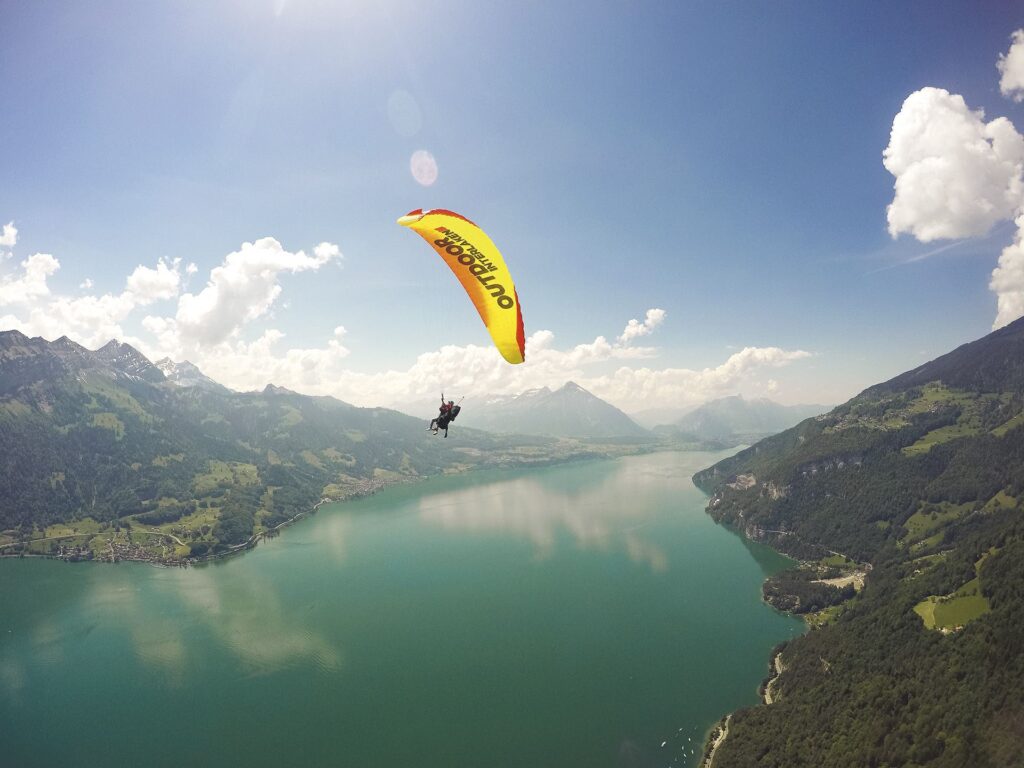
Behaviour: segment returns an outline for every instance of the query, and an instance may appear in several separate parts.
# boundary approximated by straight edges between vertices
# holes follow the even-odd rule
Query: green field
[[[91,396],[91,401],[88,407],[94,410],[106,410],[112,407],[123,412],[129,412],[144,422],[151,423],[153,419],[136,399],[123,389],[106,380],[99,376],[87,376],[81,383],[83,392]]]
[[[300,455],[306,463],[323,470],[324,465],[320,458],[310,450],[306,449],[301,451]]]
[[[108,412],[101,412],[94,415],[92,421],[93,426],[99,427],[112,430],[118,440],[122,439],[124,435],[124,424],[115,414]]]
[[[914,610],[923,619],[926,629],[954,629],[962,626],[986,613],[991,609],[987,599],[980,595],[970,595],[945,599],[941,598],[931,597],[915,606]]]
[[[849,607],[849,600],[847,603],[831,606],[817,612],[805,614],[804,619],[810,628],[819,628],[835,622]]]
[[[933,447],[956,439],[981,434],[987,429],[986,415],[994,406],[1005,407],[1010,403],[1006,394],[978,394],[949,389],[938,383],[931,383],[924,387],[920,396],[912,402],[907,410],[909,416],[936,411],[943,408],[956,407],[960,409],[960,415],[956,423],[935,429],[924,435],[913,444],[902,449],[903,455],[914,456],[926,453]],[[993,430],[993,434],[1001,435],[1018,424],[1024,422],[1024,414],[1020,414]]]
[[[286,405],[282,407],[282,415],[279,422],[280,426],[285,427],[294,426],[304,421],[303,416],[299,410],[291,406]]]
[[[1003,437],[1011,430],[1024,424],[1024,412],[1021,412],[1001,425],[992,430],[992,434],[999,437]]]
[[[958,423],[930,431],[913,444],[902,449],[903,454],[909,456],[919,455],[928,452],[932,447],[952,440],[977,434],[980,430],[971,424],[962,423],[963,418]]]
[[[185,453],[179,453],[175,454],[169,454],[155,457],[151,463],[155,466],[166,467],[172,462],[182,462],[185,457]]]
[[[1014,509],[1018,508],[1018,499],[1009,495],[1004,491],[999,491],[994,497],[987,502],[983,509],[986,512],[994,512],[1003,509]]]
[[[980,580],[977,576],[951,594],[944,596],[930,596],[916,605],[913,610],[920,616],[928,629],[951,630],[960,627],[990,611],[990,604],[981,592]],[[983,555],[975,564],[976,571],[988,556],[995,550],[993,549]]]
[[[937,504],[924,505],[905,522],[904,526],[907,530],[907,535],[901,540],[902,544],[920,542],[934,538],[935,532],[950,523],[961,519],[971,512],[974,504],[968,503],[958,505],[944,502]]]
[[[252,485],[259,482],[257,467],[253,464],[210,460],[208,472],[197,475],[193,481],[193,488],[197,495],[202,496],[217,488],[228,488],[235,485]]]

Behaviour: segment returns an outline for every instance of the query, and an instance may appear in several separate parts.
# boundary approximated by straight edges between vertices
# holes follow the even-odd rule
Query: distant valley
[[[713,400],[694,409],[670,423],[660,423],[654,430],[662,434],[690,436],[700,440],[713,440],[732,445],[749,443],[792,427],[804,419],[831,410],[829,405],[798,405],[786,406],[764,398],[748,400],[738,395]]]
[[[591,438],[625,437],[652,438],[652,434],[619,409],[594,395],[572,381],[555,390],[546,387],[532,390],[513,396],[485,398],[482,403],[474,403],[472,409],[468,408],[462,423],[497,433],[543,435],[553,437]]]

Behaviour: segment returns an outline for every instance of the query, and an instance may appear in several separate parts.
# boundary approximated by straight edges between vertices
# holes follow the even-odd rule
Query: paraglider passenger
[[[446,406],[442,404],[442,413],[437,425],[445,431],[444,437],[448,438],[448,428],[450,423],[454,418],[455,411],[454,408],[455,406],[454,401],[449,400]]]
[[[446,403],[443,392],[441,394],[441,404],[439,410],[439,416],[432,420],[428,429],[432,431],[436,435],[439,428],[445,429],[447,438],[447,427],[448,417],[454,404],[451,400]]]

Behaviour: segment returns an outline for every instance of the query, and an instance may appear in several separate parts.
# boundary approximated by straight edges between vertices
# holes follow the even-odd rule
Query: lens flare
[[[427,187],[432,186],[436,181],[438,177],[438,167],[435,159],[429,151],[425,150],[417,150],[412,155],[410,159],[410,170],[413,177],[420,185]]]

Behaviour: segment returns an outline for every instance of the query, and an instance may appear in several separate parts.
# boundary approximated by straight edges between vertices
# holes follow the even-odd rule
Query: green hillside
[[[172,561],[230,550],[312,508],[321,498],[340,499],[371,492],[385,485],[475,467],[547,462],[639,449],[536,437],[498,437],[455,425],[448,441],[427,435],[422,421],[388,409],[355,407],[329,397],[308,397],[270,386],[260,393],[236,393],[222,388],[177,386],[132,347],[114,342],[93,353],[66,339],[51,343],[14,332],[0,333],[0,552],[55,554],[73,559],[98,557]]]
[[[772,704],[734,713],[726,741],[715,754],[715,766],[1020,766],[1024,738],[1024,514],[1024,319],[862,394],[825,415],[805,421],[695,475],[694,481],[711,495],[708,511],[715,519],[806,561],[806,565],[766,583],[766,597],[798,606],[812,597],[821,610],[811,616],[813,631],[782,648],[782,672],[772,684]],[[822,594],[822,560],[835,552],[852,559],[867,576],[862,590]]]

